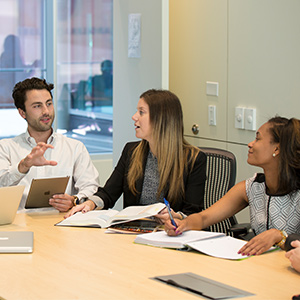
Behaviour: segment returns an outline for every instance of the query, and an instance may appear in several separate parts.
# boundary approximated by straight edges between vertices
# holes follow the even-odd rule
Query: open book
[[[151,205],[143,206],[130,206],[120,211],[109,209],[111,210],[96,210],[90,211],[86,213],[79,212],[56,224],[58,226],[69,226],[90,227],[94,227],[107,228],[114,224],[118,224],[149,217],[153,216],[159,213],[163,209],[165,208],[165,204],[161,203],[156,203]]]
[[[142,234],[135,238],[135,243],[143,244],[160,247],[180,249],[186,248],[190,248],[198,251],[208,255],[220,258],[237,260],[246,258],[248,257],[237,253],[247,241],[242,240],[227,236],[223,233],[210,232],[206,231],[197,231],[191,230],[181,233],[183,234],[173,237],[169,236],[164,232],[158,232]]]

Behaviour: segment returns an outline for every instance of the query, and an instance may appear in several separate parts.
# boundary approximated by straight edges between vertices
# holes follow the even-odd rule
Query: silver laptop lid
[[[8,224],[12,223],[14,219],[20,203],[25,186],[19,186],[1,187],[0,190],[0,225]]]
[[[0,231],[0,253],[32,253],[33,249],[33,232],[29,231]]]

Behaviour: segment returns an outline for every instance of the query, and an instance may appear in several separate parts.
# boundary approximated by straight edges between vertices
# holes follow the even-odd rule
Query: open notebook
[[[200,252],[208,255],[220,258],[236,260],[243,259],[247,258],[249,256],[243,256],[237,252],[248,242],[246,241],[227,236],[223,233],[210,232],[206,231],[197,231],[191,230],[182,233],[182,234],[174,237],[168,236],[165,231],[150,233],[142,234],[136,237],[135,242],[136,243],[154,246],[159,247],[180,249],[189,248]],[[269,251],[277,248],[272,247]]]

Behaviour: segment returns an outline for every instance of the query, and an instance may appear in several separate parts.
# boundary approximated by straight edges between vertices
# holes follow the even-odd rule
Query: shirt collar
[[[29,145],[33,146],[32,147],[36,146],[36,142],[34,138],[30,136],[29,131],[28,133],[28,128],[25,133],[25,139]],[[58,133],[55,133],[52,129],[52,134],[50,136],[47,141],[48,144],[54,144],[57,134]]]

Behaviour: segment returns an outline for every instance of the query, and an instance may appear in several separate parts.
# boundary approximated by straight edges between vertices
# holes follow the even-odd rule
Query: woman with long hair
[[[85,212],[97,208],[107,209],[112,207],[123,193],[124,207],[135,205],[145,205],[162,202],[165,197],[172,207],[172,214],[174,218],[182,219],[187,215],[201,211],[204,206],[204,188],[206,177],[206,155],[198,148],[191,145],[183,138],[183,117],[181,105],[177,96],[170,91],[152,89],[143,93],[140,97],[137,108],[137,112],[132,117],[135,126],[136,136],[142,141],[126,143],[118,163],[110,177],[104,186],[99,188],[96,194],[83,203],[75,207],[65,216],[67,217],[78,211]],[[163,220],[167,219],[167,213],[162,213],[159,217]]]

